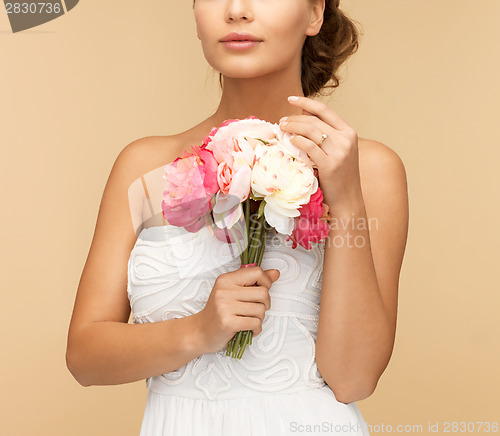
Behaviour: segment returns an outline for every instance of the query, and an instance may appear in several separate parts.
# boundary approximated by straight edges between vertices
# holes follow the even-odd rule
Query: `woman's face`
[[[227,77],[242,78],[255,77],[283,69],[295,62],[299,65],[303,44],[307,35],[316,35],[321,27],[323,16],[324,2],[320,1],[321,7],[314,7],[310,0],[195,0],[194,12],[198,37],[201,41],[205,57],[211,66]],[[249,49],[241,50],[231,49],[220,41],[230,32],[249,33],[262,41]]]

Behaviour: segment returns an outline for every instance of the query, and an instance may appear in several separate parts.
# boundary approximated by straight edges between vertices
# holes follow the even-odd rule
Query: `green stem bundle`
[[[250,197],[244,202],[246,232],[248,237],[248,245],[241,253],[241,245],[240,248],[242,265],[246,265],[255,263],[259,266],[261,265],[267,237],[267,232],[265,228],[265,217],[263,211],[265,205],[265,201],[261,200],[257,213],[251,215],[253,219],[250,226],[251,213],[250,204]],[[230,356],[237,359],[241,359],[246,346],[252,344],[253,331],[251,330],[237,332],[227,344],[226,356]],[[235,239],[237,239],[232,228],[230,229]]]

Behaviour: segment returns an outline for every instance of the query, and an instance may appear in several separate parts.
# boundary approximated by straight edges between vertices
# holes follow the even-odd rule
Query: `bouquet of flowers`
[[[241,267],[261,265],[268,231],[270,226],[293,242],[292,249],[299,245],[311,250],[310,242],[321,242],[327,237],[329,230],[328,222],[330,218],[317,177],[317,169],[306,153],[290,142],[290,133],[282,131],[278,125],[251,116],[241,120],[231,118],[218,127],[214,127],[204,139],[201,146],[193,145],[191,153],[186,151],[165,168],[166,187],[163,194],[162,209],[164,218],[172,225],[182,227],[190,232],[197,232],[213,218],[216,226],[214,234],[220,240],[237,243],[240,247]],[[228,343],[226,355],[241,359],[246,346],[252,344],[252,330],[238,332]],[[238,243],[244,239],[244,248]]]

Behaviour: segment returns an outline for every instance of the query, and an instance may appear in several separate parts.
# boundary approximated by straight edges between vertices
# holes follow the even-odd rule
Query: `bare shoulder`
[[[186,142],[186,132],[169,136],[152,136],[141,138],[130,143],[121,151],[116,161],[120,171],[127,175],[123,182],[127,186],[128,206],[136,237],[144,227],[165,225],[161,206],[165,184],[164,174],[166,165],[172,162],[187,149]]]
[[[358,143],[360,167],[365,173],[374,171],[378,172],[382,170],[387,171],[387,170],[398,171],[401,173],[406,173],[404,164],[401,158],[395,150],[379,141],[365,138],[358,138]]]
[[[408,187],[405,167],[401,158],[392,148],[378,141],[358,138],[359,150],[360,176],[363,198],[368,216],[376,217],[381,224],[385,222],[387,230],[393,226],[399,229],[401,238],[399,242],[401,246],[407,232],[409,217],[409,210]]]
[[[364,138],[358,138],[360,176],[363,192],[366,195],[372,194],[375,202],[384,192],[395,191],[402,193],[407,190],[407,178],[405,166],[401,158],[397,152],[390,147],[378,141]]]
[[[124,147],[117,156],[115,163],[133,179],[152,170],[159,166],[167,164],[177,151],[179,144],[179,135],[172,135],[168,136],[149,136],[140,138],[133,141]]]
[[[139,176],[147,174],[160,168],[170,163],[177,157],[181,155],[183,151],[190,150],[192,144],[200,145],[204,137],[209,130],[210,123],[208,120],[195,126],[188,130],[175,134],[164,136],[151,136],[143,137],[133,141],[124,147],[119,154],[116,160],[119,165],[135,180]]]

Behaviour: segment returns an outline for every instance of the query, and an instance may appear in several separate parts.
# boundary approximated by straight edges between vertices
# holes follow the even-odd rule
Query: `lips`
[[[245,33],[237,33],[233,32],[231,33],[230,33],[220,40],[220,42],[237,41],[251,41],[258,42],[262,41],[262,40],[255,36],[251,34]]]

